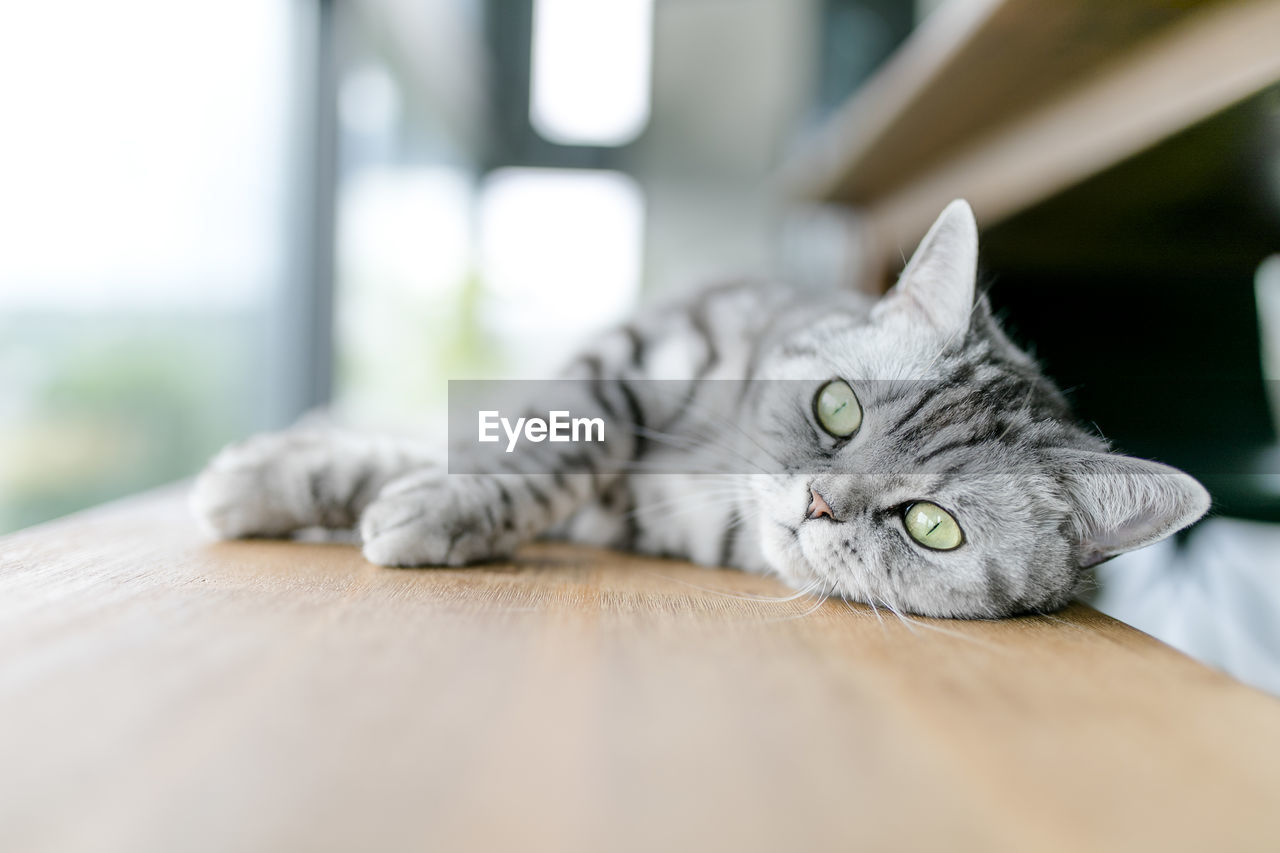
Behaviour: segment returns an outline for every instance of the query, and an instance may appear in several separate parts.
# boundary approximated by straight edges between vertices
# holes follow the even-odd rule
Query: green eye
[[[963,543],[963,533],[958,523],[952,515],[932,502],[918,501],[908,505],[904,513],[904,523],[907,531],[913,539],[923,546],[937,550],[951,550]]]
[[[854,392],[847,382],[838,379],[828,382],[820,388],[814,402],[815,417],[822,428],[834,437],[845,438],[854,434],[859,428],[862,422],[862,409]]]

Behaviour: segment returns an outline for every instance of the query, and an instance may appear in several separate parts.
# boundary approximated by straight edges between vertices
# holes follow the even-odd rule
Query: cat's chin
[[[767,565],[786,585],[797,591],[812,589],[816,594],[819,590],[821,576],[806,559],[799,539],[797,527],[771,518],[762,532],[761,550]]]

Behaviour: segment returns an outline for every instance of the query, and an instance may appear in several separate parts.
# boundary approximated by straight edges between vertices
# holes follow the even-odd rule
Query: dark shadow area
[[[1280,495],[1265,487],[1276,466],[1261,459],[1277,438],[1263,371],[1254,280],[1260,262],[1280,250],[1280,196],[1274,150],[1280,124],[1280,91],[1272,89],[985,232],[982,257],[994,305],[1019,341],[1030,342],[1050,373],[1070,395],[1082,419],[1093,422],[1120,450],[1178,465],[1202,479],[1213,493],[1218,514],[1280,520]]]

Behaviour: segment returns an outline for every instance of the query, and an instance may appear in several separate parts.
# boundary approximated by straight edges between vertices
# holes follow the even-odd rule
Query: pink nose
[[[816,489],[811,489],[811,495],[812,499],[807,511],[807,519],[815,519],[824,515],[833,520],[835,519],[834,514],[825,499],[819,493]]]

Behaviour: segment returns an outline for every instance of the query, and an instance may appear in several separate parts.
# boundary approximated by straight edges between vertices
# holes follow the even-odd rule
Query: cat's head
[[[959,200],[949,205],[925,237],[898,282],[872,309],[869,322],[855,313],[831,312],[780,340],[766,360],[770,394],[783,396],[759,407],[758,434],[789,474],[755,478],[763,548],[771,564],[792,584],[927,616],[994,617],[1061,607],[1079,587],[1086,569],[1120,553],[1158,541],[1204,515],[1210,498],[1198,481],[1168,466],[1109,452],[1103,440],[1076,425],[1061,394],[995,324],[985,297],[976,296],[977,228],[969,205]]]

